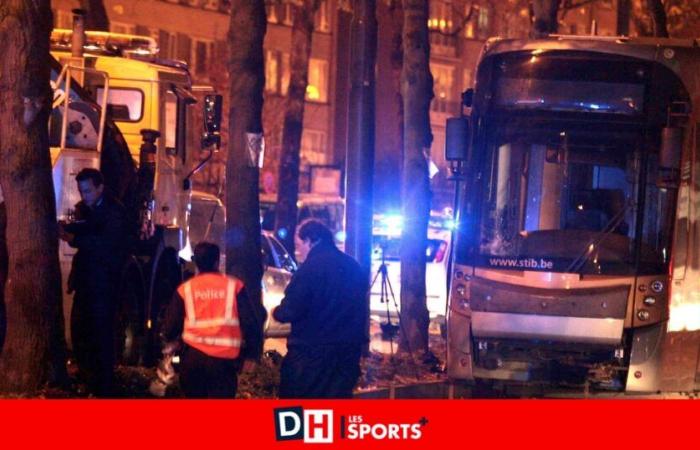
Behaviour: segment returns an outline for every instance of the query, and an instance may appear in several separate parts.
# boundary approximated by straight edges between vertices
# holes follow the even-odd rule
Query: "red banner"
[[[638,445],[666,447],[675,440],[690,439],[700,416],[700,403],[692,401],[662,400],[457,400],[445,401],[387,400],[295,401],[243,400],[231,401],[139,400],[0,400],[0,428],[4,448],[14,448],[4,444],[12,442],[27,448],[103,448],[127,447],[162,449],[191,448],[206,449],[208,444],[221,444],[235,448],[298,448],[302,446],[356,448],[436,448],[440,445],[464,448],[497,448],[530,446],[559,449],[587,445],[603,448]]]

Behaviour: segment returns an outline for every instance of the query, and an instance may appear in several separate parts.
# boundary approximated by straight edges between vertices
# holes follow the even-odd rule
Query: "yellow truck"
[[[183,269],[181,262],[190,258],[189,219],[192,192],[190,178],[208,159],[200,162],[200,149],[209,149],[209,158],[220,140],[221,95],[206,95],[204,99],[204,133],[194,140],[194,134],[187,131],[194,118],[190,106],[197,102],[186,63],[158,59],[156,42],[152,38],[102,32],[84,32],[79,15],[73,30],[54,30],[51,36],[51,52],[56,61],[52,73],[55,100],[50,129],[54,181],[58,218],[66,218],[79,198],[74,177],[83,167],[99,167],[105,175],[106,184],[125,204],[134,221],[134,232],[139,234],[128,264],[123,271],[122,295],[125,334],[124,352],[131,362],[151,362],[158,357],[158,344],[155,333],[159,314],[182,279]],[[68,274],[74,250],[62,243],[60,253],[64,282]],[[68,297],[64,302],[65,317],[69,319],[72,300]]]

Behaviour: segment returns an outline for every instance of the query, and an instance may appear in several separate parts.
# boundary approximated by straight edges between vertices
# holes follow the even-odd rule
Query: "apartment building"
[[[475,65],[484,42],[490,36],[523,37],[529,33],[529,9],[527,0],[431,0],[428,25],[430,31],[431,57],[430,67],[434,80],[434,94],[430,115],[433,138],[430,155],[434,166],[432,182],[434,208],[450,206],[452,195],[449,168],[443,156],[446,118],[459,114],[461,93],[473,83]],[[150,36],[157,40],[163,57],[187,61],[198,84],[225,85],[226,61],[226,37],[229,25],[230,2],[226,0],[104,0],[112,31]],[[349,90],[350,14],[338,8],[339,0],[323,0],[315,19],[302,141],[302,172],[312,165],[343,165],[347,146],[347,110]],[[382,210],[399,208],[401,167],[400,100],[398,93],[401,60],[396,58],[396,33],[400,31],[400,12],[390,7],[389,2],[377,1],[379,30],[377,54],[375,205]],[[261,176],[263,190],[274,191],[281,143],[284,106],[290,75],[289,63],[293,7],[285,0],[268,1],[268,28],[264,43],[266,77],[264,119],[266,138],[265,166]],[[577,2],[564,1],[564,7],[560,12],[560,31],[564,34],[588,34],[594,21],[599,35],[615,35],[617,0],[598,0],[573,7]],[[197,180],[199,186],[215,193],[223,183],[224,157],[220,154]],[[53,0],[55,26],[63,28],[70,27],[72,18],[70,10],[79,6],[78,0]]]

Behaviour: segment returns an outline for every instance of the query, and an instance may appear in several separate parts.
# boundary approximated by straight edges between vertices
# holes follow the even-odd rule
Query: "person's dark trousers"
[[[312,346],[294,344],[290,345],[282,363],[279,398],[352,398],[352,393],[360,374],[360,360],[363,344],[343,344]]]
[[[85,382],[92,393],[100,397],[111,397],[115,395],[114,382],[115,348],[115,314],[113,306],[107,306],[80,291],[76,291],[71,316],[71,332],[73,351],[78,366],[80,379]]]
[[[237,375],[241,365],[239,359],[228,359],[212,357],[192,347],[185,345],[182,352],[179,372],[180,386],[186,398],[235,398],[237,390]]]

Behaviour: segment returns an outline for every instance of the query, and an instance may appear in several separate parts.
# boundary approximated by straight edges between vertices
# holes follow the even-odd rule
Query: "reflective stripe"
[[[233,279],[228,279],[227,286],[226,302],[225,306],[225,310],[224,319],[232,319],[234,318],[233,314],[233,310],[235,289],[235,283]]]
[[[222,347],[239,348],[241,344],[241,340],[236,338],[211,337],[203,336],[197,336],[192,334],[188,332],[183,333],[183,338],[186,342],[189,341],[193,343],[197,343],[207,345]]]
[[[195,324],[196,320],[195,312],[192,289],[192,282],[188,282],[184,285],[185,299],[185,305],[187,310],[187,314],[188,322],[193,325]]]
[[[217,318],[215,319],[198,320],[189,323],[188,328],[197,329],[201,328],[205,328],[217,326],[239,326],[239,322],[238,319]]]

